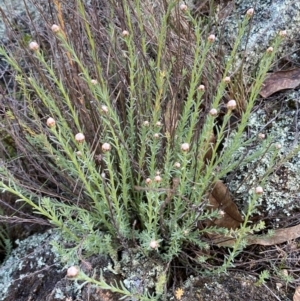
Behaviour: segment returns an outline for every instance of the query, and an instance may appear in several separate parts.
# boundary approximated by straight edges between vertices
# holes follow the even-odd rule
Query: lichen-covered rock
[[[300,2],[292,0],[262,0],[254,2],[251,0],[236,0],[234,3],[234,8],[227,18],[220,23],[220,28],[223,35],[223,39],[227,42],[229,47],[232,46],[238,27],[238,23],[242,21],[248,9],[254,7],[254,14],[249,24],[249,35],[244,36],[240,49],[240,57],[243,57],[245,50],[245,69],[247,72],[255,70],[260,58],[272,42],[280,30],[287,30],[287,36],[282,43],[276,57],[280,58],[287,55],[290,60],[299,60],[299,38],[300,16]],[[233,5],[230,0],[226,5]]]

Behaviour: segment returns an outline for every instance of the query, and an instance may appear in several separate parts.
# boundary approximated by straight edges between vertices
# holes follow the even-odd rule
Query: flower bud
[[[149,244],[150,248],[152,249],[156,249],[160,246],[159,245],[158,241],[154,240],[151,240]]]
[[[154,138],[158,139],[159,137],[159,133],[155,133],[153,136]]]
[[[106,105],[102,105],[101,107],[101,111],[104,113],[108,113],[108,107]]]
[[[282,145],[280,143],[276,143],[275,146],[276,149],[278,150],[282,148]]]
[[[190,147],[189,143],[183,143],[181,146],[181,150],[185,152],[189,151]]]
[[[102,146],[102,150],[103,152],[107,152],[111,150],[111,145],[108,143],[104,143]]]
[[[72,266],[68,268],[67,273],[67,277],[73,278],[77,276],[79,273],[79,269],[77,267],[73,266]]]
[[[279,31],[279,36],[282,37],[286,37],[287,35],[287,31],[286,30],[283,30]]]
[[[151,184],[152,180],[149,178],[148,177],[145,181],[147,185]]]
[[[263,188],[260,186],[259,186],[255,188],[255,193],[259,195],[263,194]]]
[[[212,35],[209,35],[208,40],[208,42],[213,43],[214,42],[216,38],[214,34],[210,34]]]
[[[204,92],[202,91],[205,91],[205,86],[203,85],[199,85],[198,89],[197,87],[198,91]]]
[[[213,108],[209,111],[209,114],[214,117],[218,115],[218,113],[217,109]]]
[[[55,33],[59,32],[60,31],[60,27],[58,25],[54,24],[53,24],[51,28],[52,32]]]
[[[157,121],[156,124],[156,126],[162,126],[162,123],[159,121]]]
[[[227,84],[231,82],[231,78],[228,76],[226,76],[223,80],[223,82]]]
[[[144,127],[145,126],[149,126],[149,120],[148,122],[147,120],[143,122]]]
[[[274,47],[271,47],[267,48],[266,52],[268,53],[272,53],[274,49],[272,48]]]
[[[75,136],[75,138],[76,142],[81,143],[85,140],[85,136],[81,133],[77,133]]]
[[[184,12],[187,11],[188,8],[186,4],[185,5],[184,3],[180,5],[180,10]]]
[[[98,83],[97,80],[93,79],[92,78],[91,83],[92,85],[96,85]]]
[[[37,51],[39,48],[39,46],[37,42],[33,41],[29,43],[29,46],[30,50],[35,51]]]
[[[227,109],[230,110],[234,110],[236,108],[237,104],[235,100],[230,100],[227,104]]]
[[[129,32],[127,30],[123,30],[125,31],[122,31],[122,36],[125,37],[129,36]]]
[[[251,8],[247,10],[246,15],[246,16],[251,17],[253,16],[254,12],[254,8]]]
[[[259,139],[261,140],[265,139],[265,134],[263,133],[259,133],[258,136]]]
[[[47,126],[51,128],[55,126],[56,122],[55,121],[52,117],[50,117],[48,118],[46,124],[47,122]]]
[[[160,175],[156,175],[154,178],[154,181],[158,183],[162,181],[162,179]]]
[[[180,168],[181,164],[179,162],[175,162],[174,165],[175,168]]]

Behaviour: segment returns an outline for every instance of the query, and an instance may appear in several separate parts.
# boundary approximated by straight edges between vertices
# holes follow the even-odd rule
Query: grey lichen
[[[249,134],[253,137],[257,137],[259,133],[263,133],[270,138],[271,135],[273,144],[281,147],[275,162],[278,162],[287,157],[294,148],[299,145],[298,134],[300,123],[298,111],[289,107],[289,102],[287,99],[280,108],[274,103],[270,105],[270,109],[261,109],[253,113],[248,123]],[[270,214],[280,211],[289,216],[294,208],[299,208],[300,192],[300,153],[296,152],[292,157],[287,159],[283,164],[278,165],[272,173],[267,178],[264,188],[264,193],[258,205]],[[237,169],[225,180],[230,190],[240,202],[242,209],[246,207],[247,201],[252,188],[258,184],[257,181],[262,178],[271,165],[272,151],[266,151],[264,155],[255,159],[255,160],[246,164],[241,163]],[[247,156],[251,156],[255,150],[261,146],[261,142],[258,138],[247,150],[243,146],[232,156],[237,160],[244,156],[247,151]],[[225,143],[225,148],[230,144],[231,138],[229,137]],[[299,99],[299,96],[292,95],[295,99]],[[246,133],[243,138],[246,140]]]
[[[8,258],[0,267],[0,300],[4,300],[6,296],[8,290],[10,286],[15,279],[12,278],[12,274],[16,271],[21,271],[24,267],[24,261],[28,258],[35,258],[37,252],[44,248],[45,243],[48,241],[50,236],[54,239],[57,235],[54,231],[49,231],[42,234],[37,234],[30,237],[21,241],[16,241],[18,247],[12,251],[11,255]],[[37,266],[42,269],[46,265],[45,258],[41,257],[36,257]],[[27,276],[25,274],[20,274],[19,278],[21,279]],[[29,252],[33,249],[34,251]]]

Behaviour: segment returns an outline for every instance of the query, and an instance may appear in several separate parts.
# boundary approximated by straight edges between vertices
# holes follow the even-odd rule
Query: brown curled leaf
[[[300,68],[290,69],[292,70],[279,71],[268,74],[265,80],[264,81],[260,94],[263,98],[265,98],[275,93],[276,92],[287,89],[293,89],[300,85]]]

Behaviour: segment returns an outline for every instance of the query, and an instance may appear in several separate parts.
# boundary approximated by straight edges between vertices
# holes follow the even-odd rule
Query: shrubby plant
[[[242,136],[259,91],[282,37],[278,36],[267,51],[261,55],[261,61],[245,102],[230,93],[234,76],[233,67],[241,39],[248,29],[248,23],[253,13],[252,9],[243,17],[231,53],[225,58],[218,57],[218,33],[214,29],[210,16],[195,17],[187,7],[175,1],[154,2],[130,1],[109,1],[100,8],[78,0],[55,4],[56,17],[52,20],[44,16],[43,34],[34,32],[28,45],[19,31],[10,31],[16,42],[0,49],[1,55],[10,67],[15,86],[3,94],[2,113],[4,128],[13,139],[14,152],[1,162],[1,189],[15,195],[18,199],[31,205],[35,213],[41,214],[60,230],[64,238],[64,243],[55,245],[63,258],[69,261],[81,252],[84,257],[101,253],[110,255],[116,267],[120,250],[136,248],[145,256],[159,258],[167,268],[159,278],[157,289],[151,300],[159,298],[163,293],[168,274],[168,267],[175,259],[185,263],[193,260],[194,250],[203,250],[201,260],[207,272],[222,272],[232,265],[235,257],[244,248],[246,235],[262,228],[262,224],[252,226],[248,222],[261,191],[249,195],[249,204],[241,228],[233,230],[206,224],[219,216],[219,210],[210,210],[209,195],[215,183],[240,164],[231,156],[240,146]],[[218,267],[206,264],[205,250],[209,248],[209,235],[214,234],[234,238],[235,242],[223,265]],[[77,278],[141,300],[150,300],[150,296],[130,291],[122,285],[112,286],[102,279],[96,280],[78,271]],[[229,146],[222,148],[222,143],[229,133],[233,115],[238,115],[239,120]],[[249,160],[263,155],[272,138],[265,140]],[[250,137],[243,145],[249,145],[257,137]],[[271,146],[272,157],[276,158],[276,148]],[[263,185],[266,178],[261,178],[257,186]]]

